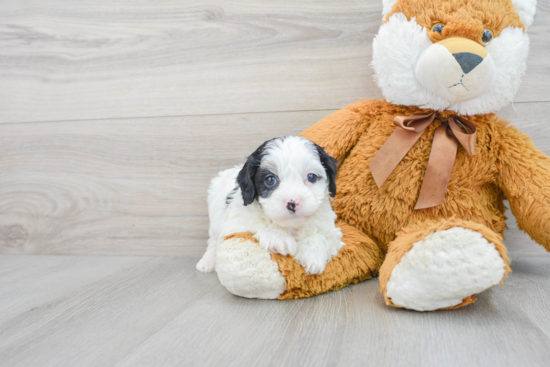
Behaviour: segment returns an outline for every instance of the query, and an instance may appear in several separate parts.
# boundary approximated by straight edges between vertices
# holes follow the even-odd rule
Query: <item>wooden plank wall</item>
[[[60,0],[4,0],[0,5],[0,254],[151,255],[198,255],[204,250],[207,228],[205,193],[208,181],[217,171],[239,162],[263,141],[275,136],[296,134],[328,114],[360,98],[382,98],[371,76],[371,44],[381,20],[381,0],[311,1],[210,1]],[[537,18],[530,30],[531,50],[527,74],[513,105],[500,113],[532,136],[538,147],[550,155],[548,120],[550,113],[550,1],[539,0]],[[515,228],[511,219],[507,244],[519,254],[541,255],[545,252]]]

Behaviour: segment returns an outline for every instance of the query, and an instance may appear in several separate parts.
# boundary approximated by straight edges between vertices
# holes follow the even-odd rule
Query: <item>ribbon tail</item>
[[[449,126],[458,141],[463,147],[469,155],[475,155],[476,137],[476,127],[474,123],[464,118],[456,117],[457,118],[450,117],[448,120]]]
[[[443,203],[447,187],[451,174],[457,152],[458,143],[454,136],[447,134],[447,128],[444,124],[436,129],[428,163],[418,199],[414,210],[423,209],[437,206]]]
[[[380,188],[384,183],[403,158],[421,136],[424,131],[417,132],[405,130],[401,128],[397,128],[388,139],[369,164],[369,168],[376,184]]]

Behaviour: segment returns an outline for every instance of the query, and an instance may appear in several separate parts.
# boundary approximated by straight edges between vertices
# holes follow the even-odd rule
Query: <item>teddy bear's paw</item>
[[[275,299],[286,290],[285,279],[281,274],[277,263],[272,261],[270,253],[261,247],[255,241],[248,239],[244,240],[240,238],[231,238],[223,241],[218,248],[217,253],[216,269],[219,279],[223,286],[230,292],[241,297],[252,298]]]
[[[456,227],[432,233],[422,240],[414,244],[411,250],[406,253],[392,271],[386,287],[386,294],[395,305],[410,309],[421,311],[435,310],[460,305],[467,297],[477,294],[490,287],[499,283],[505,274],[505,263],[493,243],[489,243],[480,233],[460,227]]]

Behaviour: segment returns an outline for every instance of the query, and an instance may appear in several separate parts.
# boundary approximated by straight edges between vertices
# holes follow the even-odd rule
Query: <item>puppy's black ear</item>
[[[327,153],[326,153],[324,149],[318,145],[314,143],[314,144],[317,149],[319,154],[320,160],[326,172],[327,176],[329,193],[331,197],[334,197],[336,193],[336,182],[335,182],[337,171],[337,167],[336,160]]]
[[[245,206],[251,204],[257,196],[257,191],[255,185],[255,177],[261,162],[267,142],[265,142],[254,152],[248,157],[246,162],[237,177],[237,183],[240,187],[244,203]]]
[[[255,176],[259,166],[259,164],[253,156],[249,156],[245,164],[239,173],[237,177],[237,183],[240,187],[244,203],[245,206],[251,204],[254,200],[256,196],[256,191],[254,183]]]

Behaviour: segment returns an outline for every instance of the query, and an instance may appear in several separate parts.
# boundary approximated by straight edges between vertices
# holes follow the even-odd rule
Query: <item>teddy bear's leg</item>
[[[338,290],[350,284],[358,283],[377,275],[384,258],[384,253],[370,237],[354,227],[342,221],[337,221],[336,226],[342,229],[342,240],[345,244],[339,252],[327,265],[323,273],[316,275],[308,275],[300,265],[290,256],[284,256],[277,254],[272,254],[272,259],[277,262],[280,270],[286,281],[286,291],[277,298],[282,299],[290,299],[308,297],[324,293],[333,290]]]
[[[227,237],[221,242],[218,248],[215,269],[221,283],[229,292],[242,297],[251,298],[274,299],[280,295],[286,290],[285,279],[280,272],[277,263],[272,260],[270,255],[267,251],[260,247],[257,239],[249,232],[237,233]]]
[[[506,249],[502,243],[502,237],[487,227],[477,223],[453,219],[438,222],[422,223],[405,228],[399,233],[394,241],[389,244],[386,258],[380,270],[380,287],[388,305],[423,311],[456,308],[475,302],[477,294],[499,283],[510,270]]]
[[[357,283],[377,275],[383,260],[384,254],[372,239],[357,229],[347,224],[339,222],[337,226],[341,228],[343,233],[342,241],[346,244],[339,252],[327,265],[323,273],[316,275],[308,275],[292,256],[285,256],[278,254],[270,254],[259,246],[257,240],[249,233],[240,233],[229,236],[220,244],[217,255],[216,270],[221,283],[232,293],[246,298],[286,299],[307,297],[339,289],[353,283]]]

